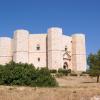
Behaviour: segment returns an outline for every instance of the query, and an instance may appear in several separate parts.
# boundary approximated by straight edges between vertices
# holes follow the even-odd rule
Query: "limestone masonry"
[[[75,71],[86,71],[86,56],[85,39],[85,35],[83,34],[73,34],[72,36],[68,36],[64,35],[61,28],[53,27],[54,28],[49,28],[47,34],[30,34],[29,31],[25,30],[18,30],[14,32],[14,34],[13,39],[6,37],[0,37],[0,64],[4,65],[4,64],[8,63],[12,60],[16,62],[16,63],[20,63],[19,62],[32,64],[36,67],[47,67],[50,69],[57,69],[61,68],[66,69],[71,69]]]

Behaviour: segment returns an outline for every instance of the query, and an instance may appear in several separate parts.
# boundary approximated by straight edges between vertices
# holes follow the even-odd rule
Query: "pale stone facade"
[[[49,28],[47,34],[31,34],[26,30],[18,30],[14,32],[14,34],[13,39],[6,37],[0,37],[0,64],[5,64],[11,61],[12,60],[18,63],[20,62],[25,63],[34,64],[35,67],[47,67],[50,69],[57,69],[61,68],[66,69],[71,69],[75,71],[86,71],[86,60],[85,35],[83,34],[75,34],[71,36],[68,36],[64,35],[61,28],[53,27],[54,28]]]

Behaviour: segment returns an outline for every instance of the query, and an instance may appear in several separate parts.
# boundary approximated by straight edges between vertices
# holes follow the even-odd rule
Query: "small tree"
[[[90,67],[89,71],[87,72],[91,75],[89,76],[93,76],[97,77],[97,84],[99,82],[100,70],[100,50],[96,53],[98,54],[90,54],[88,58],[88,63]]]

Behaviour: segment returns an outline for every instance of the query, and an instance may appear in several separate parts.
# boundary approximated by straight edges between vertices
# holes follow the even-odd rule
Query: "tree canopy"
[[[89,73],[91,76],[96,76],[97,78],[97,82],[99,82],[100,70],[100,49],[97,53],[93,54],[91,53],[88,57],[88,65],[90,66]]]

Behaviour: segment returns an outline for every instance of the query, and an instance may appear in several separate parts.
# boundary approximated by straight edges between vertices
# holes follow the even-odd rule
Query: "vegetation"
[[[50,69],[49,72],[50,70],[51,75],[58,77],[67,76],[70,72],[71,74],[71,69],[65,69],[59,68],[58,70],[54,69]]]
[[[84,71],[80,73],[80,76],[87,76],[88,75],[88,71],[84,72]]]
[[[97,78],[97,82],[99,82],[100,70],[100,50],[95,54],[90,54],[88,58],[88,63],[90,67],[89,71],[87,72],[91,75],[89,76],[96,76]]]
[[[37,70],[33,65],[29,64],[31,65],[26,64],[11,62],[9,64],[3,65],[5,66],[0,65],[0,85],[15,85],[26,86],[30,86],[37,87],[35,86],[40,87],[51,87],[58,86],[58,84],[53,76],[51,76],[50,71],[46,68],[40,68],[42,69],[37,68]]]
[[[57,70],[56,69],[52,69],[48,71],[50,71],[50,73],[57,73]]]
[[[56,77],[59,78],[63,76],[66,76],[62,73],[56,73]]]
[[[71,71],[70,76],[78,76],[78,75],[75,71]]]
[[[66,69],[59,68],[58,71],[58,73],[61,75],[63,75],[67,76],[69,72],[70,74],[71,72],[71,70],[70,69],[66,70]]]

